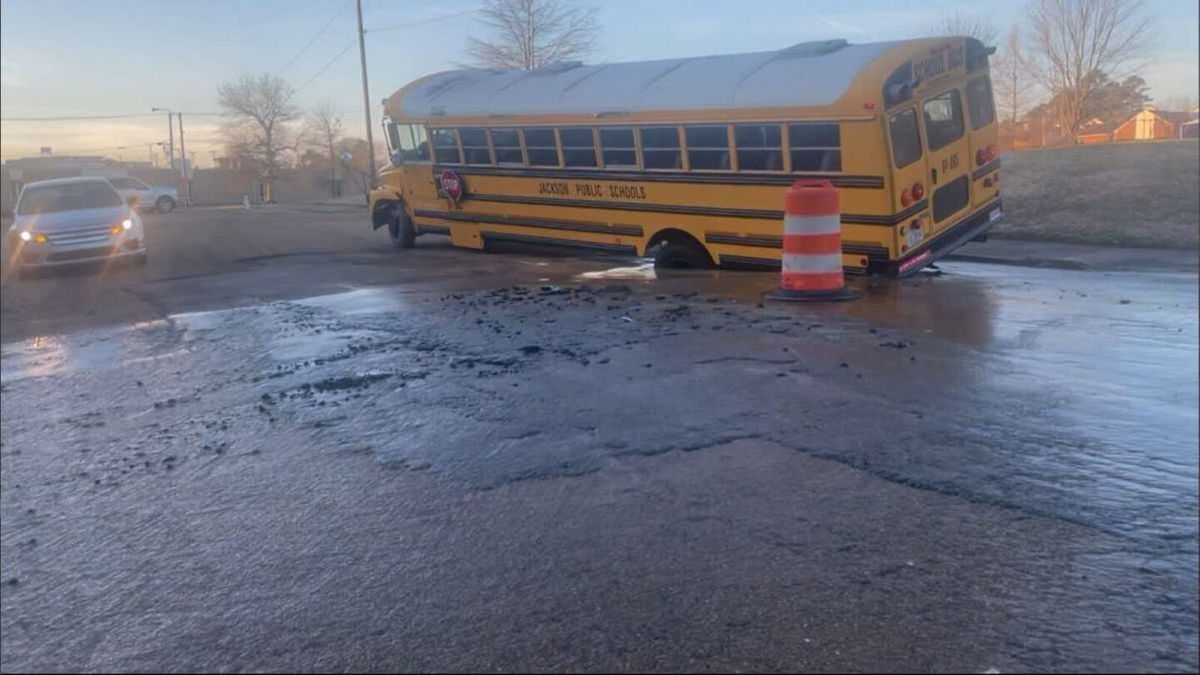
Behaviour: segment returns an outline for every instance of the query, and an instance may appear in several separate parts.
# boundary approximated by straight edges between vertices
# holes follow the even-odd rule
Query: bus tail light
[[[911,205],[914,201],[912,197],[911,190],[910,188],[905,188],[901,195],[901,204],[903,207],[907,207]]]
[[[924,196],[924,190],[923,186],[919,181],[912,186],[911,191],[912,200],[917,201],[921,200]]]
[[[987,152],[986,148],[980,148],[976,154],[976,162],[977,166],[981,166],[987,162]]]

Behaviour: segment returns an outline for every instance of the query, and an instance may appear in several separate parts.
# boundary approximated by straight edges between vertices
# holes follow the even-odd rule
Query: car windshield
[[[27,188],[21,196],[18,210],[18,214],[46,213],[117,206],[123,203],[119,195],[106,183],[98,181],[89,181]]]

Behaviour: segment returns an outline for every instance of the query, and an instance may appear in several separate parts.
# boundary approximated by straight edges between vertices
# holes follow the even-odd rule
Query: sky
[[[215,91],[221,83],[243,74],[278,73],[298,89],[296,101],[305,109],[327,99],[342,113],[349,134],[365,136],[354,0],[0,0],[0,159],[36,154],[40,146],[50,146],[55,154],[100,154],[128,160],[150,160],[150,144],[167,139],[166,115],[83,121],[19,121],[16,117],[147,114],[152,106],[183,111],[187,148],[201,168],[221,154]],[[585,4],[599,8],[600,48],[587,62],[629,61],[775,49],[808,40],[838,38],[861,42],[921,37],[934,32],[940,18],[959,11],[987,15],[1002,34],[1024,15],[1025,0],[937,0],[920,3],[872,0],[594,0]],[[363,0],[372,120],[377,126],[382,99],[413,79],[464,63],[467,37],[485,33],[474,12],[480,0]],[[1199,97],[1200,25],[1196,0],[1144,0],[1156,36],[1143,73],[1158,104]]]

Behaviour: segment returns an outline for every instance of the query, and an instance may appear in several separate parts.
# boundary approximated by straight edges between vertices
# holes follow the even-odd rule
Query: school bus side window
[[[524,128],[524,134],[529,166],[559,166],[559,159],[554,130],[549,128]]]
[[[461,163],[456,132],[454,129],[431,129],[432,142],[435,152],[435,158],[437,162],[450,163]]]
[[[597,167],[594,136],[592,128],[561,128],[559,132],[563,148],[564,164],[569,167]]]
[[[993,121],[995,117],[994,113],[993,98],[989,80],[987,76],[982,76],[969,81],[966,87],[967,101],[973,130],[977,130]]]
[[[638,130],[641,138],[643,165],[644,169],[673,169],[677,170],[682,168],[682,158],[679,140],[678,128],[673,126],[665,127],[643,127]]]
[[[633,128],[600,128],[599,133],[603,159],[605,167],[637,167],[637,158]]]
[[[460,128],[458,131],[462,146],[465,164],[492,164],[485,131],[481,128]]]
[[[792,171],[841,171],[840,128],[837,123],[796,123],[788,125],[789,141],[792,166]]]
[[[922,155],[922,150],[916,116],[915,108],[909,108],[891,116],[889,120],[889,135],[891,140],[895,164],[897,168],[902,168],[918,160]]]
[[[735,125],[734,135],[737,152],[739,170],[764,171],[783,171],[782,136],[779,124],[766,124],[764,125]]]
[[[516,129],[489,129],[497,164],[524,164],[519,135]]]
[[[961,105],[957,90],[952,90],[926,101],[923,107],[927,140],[930,150],[935,151],[960,138],[965,131],[963,121]]]
[[[724,125],[684,126],[690,168],[694,170],[730,170],[730,165],[728,128]]]

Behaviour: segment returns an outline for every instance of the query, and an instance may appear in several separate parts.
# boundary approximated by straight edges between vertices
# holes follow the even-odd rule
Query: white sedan
[[[14,209],[14,221],[9,231],[11,254],[22,268],[46,267],[117,258],[131,258],[138,263],[145,262],[146,251],[142,221],[134,208],[124,200],[106,179],[92,177],[79,177],[32,182],[23,186]]]

